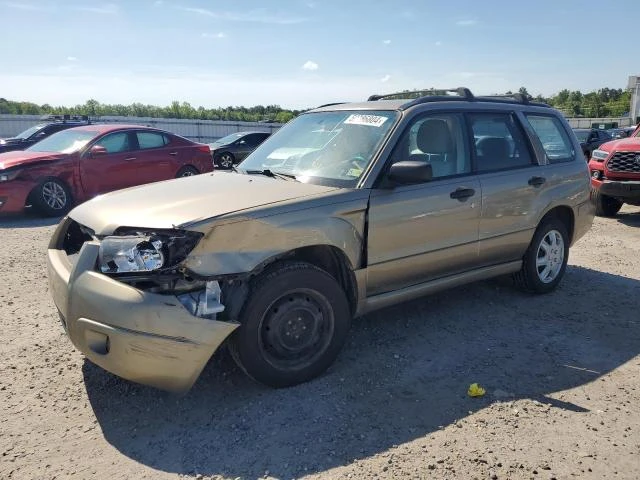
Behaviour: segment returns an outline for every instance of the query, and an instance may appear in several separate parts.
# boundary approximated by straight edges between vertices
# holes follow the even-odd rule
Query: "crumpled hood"
[[[640,138],[636,137],[627,137],[629,138],[624,138],[607,142],[601,145],[598,149],[609,152],[614,151],[640,151]]]
[[[109,235],[117,228],[122,226],[147,228],[170,229],[194,222],[252,208],[298,198],[322,194],[335,190],[334,188],[283,180],[259,175],[247,175],[234,173],[214,172],[124,189],[99,196],[78,206],[70,212],[71,218],[90,228],[98,235]]]
[[[68,156],[68,154],[45,152],[17,151],[13,151],[0,154],[0,170],[15,167],[24,166],[35,163],[46,162],[60,160]]]

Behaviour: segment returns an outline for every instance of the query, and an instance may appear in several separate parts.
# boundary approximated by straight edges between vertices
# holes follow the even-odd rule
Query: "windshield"
[[[231,143],[245,135],[242,133],[234,133],[221,138],[212,143],[217,144],[227,144]]]
[[[30,128],[24,131],[17,135],[16,136],[15,138],[26,139],[37,132],[45,126],[43,125],[37,125],[35,126]]]
[[[580,142],[584,142],[587,140],[589,133],[589,131],[578,131],[574,130],[574,132],[576,136]]]
[[[96,132],[71,129],[58,132],[50,136],[28,148],[27,151],[43,152],[71,153],[77,151],[86,145],[90,140],[99,134]]]
[[[258,171],[269,170],[273,172],[294,175],[299,181],[334,186],[353,187],[369,164],[396,120],[397,114],[391,111],[334,111],[303,114],[284,126],[265,141],[239,165],[239,169],[245,171]]]

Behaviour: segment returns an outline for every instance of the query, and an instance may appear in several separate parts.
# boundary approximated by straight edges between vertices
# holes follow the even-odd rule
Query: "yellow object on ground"
[[[467,394],[471,397],[480,397],[486,394],[486,390],[480,386],[476,383],[474,383],[469,386]]]

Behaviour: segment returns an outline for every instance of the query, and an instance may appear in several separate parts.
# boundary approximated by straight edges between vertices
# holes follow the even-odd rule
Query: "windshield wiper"
[[[297,181],[295,175],[282,173],[280,172],[275,172],[269,169],[262,170],[245,170],[245,173],[250,175],[253,174],[258,174],[266,176],[273,178],[279,178],[283,180],[292,181],[290,180]]]

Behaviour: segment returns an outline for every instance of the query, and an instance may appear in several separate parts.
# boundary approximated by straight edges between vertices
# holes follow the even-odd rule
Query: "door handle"
[[[169,155],[174,156],[175,156],[179,153],[177,152],[169,152]]]
[[[537,176],[533,176],[528,180],[528,184],[535,187],[538,187],[542,185],[546,182],[546,178]]]
[[[459,199],[457,200],[463,201],[472,196],[475,195],[475,190],[471,188],[464,188],[460,187],[450,193],[450,198],[455,199]]]
[[[136,157],[129,157],[124,159],[126,161],[131,161],[136,159]]]

